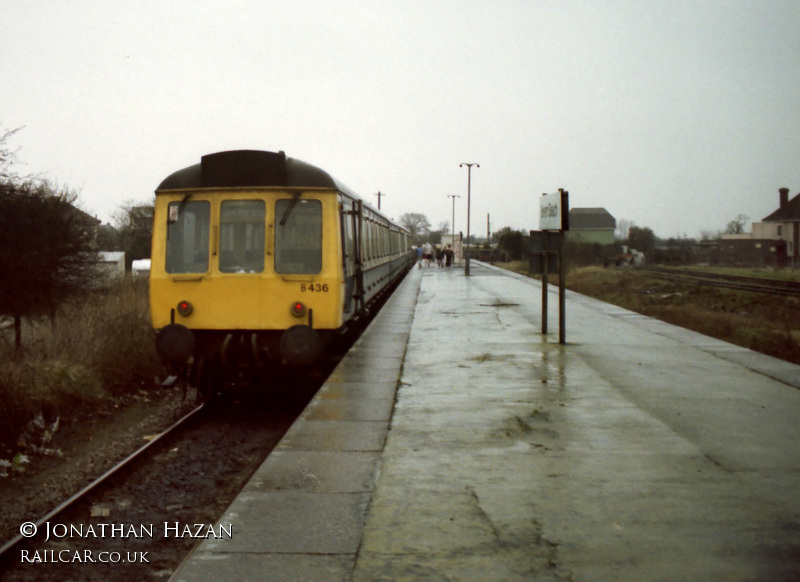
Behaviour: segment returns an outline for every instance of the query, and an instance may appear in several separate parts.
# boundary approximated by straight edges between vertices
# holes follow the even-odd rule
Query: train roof
[[[322,169],[297,159],[287,157],[283,151],[273,152],[254,150],[234,150],[203,155],[199,163],[174,172],[161,182],[156,191],[181,189],[227,187],[281,187],[326,188],[334,189],[358,198],[357,195]]]
[[[162,181],[155,192],[188,189],[238,187],[270,187],[334,189],[358,200],[363,199],[322,169],[297,159],[287,157],[283,151],[275,152],[256,150],[233,150],[203,155],[199,163],[174,172]],[[364,201],[365,206],[379,214],[371,205]]]

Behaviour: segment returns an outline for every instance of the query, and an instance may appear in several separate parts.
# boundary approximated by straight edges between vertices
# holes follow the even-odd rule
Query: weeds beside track
[[[800,364],[800,297],[786,294],[776,294],[728,285],[724,286],[710,284],[711,278],[705,280],[671,277],[645,270],[593,267],[585,267],[568,271],[565,286],[573,291],[728,342],[795,363]],[[527,275],[527,262],[518,261],[511,263],[503,263],[498,266]],[[551,276],[551,284],[557,284],[557,276]],[[724,275],[737,277],[729,272]]]
[[[741,291],[747,291],[787,296],[800,297],[800,283],[793,281],[789,281],[771,278],[758,278],[749,276],[725,274],[712,272],[658,267],[643,267],[641,270],[658,277],[701,284],[728,288]]]

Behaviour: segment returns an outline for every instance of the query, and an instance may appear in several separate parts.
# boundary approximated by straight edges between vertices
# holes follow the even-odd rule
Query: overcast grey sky
[[[538,229],[538,197],[565,187],[573,207],[604,206],[618,219],[627,219],[664,237],[720,230],[739,213],[758,221],[777,207],[779,186],[800,193],[800,0],[664,1],[524,1],[508,0],[264,1],[0,0],[0,71],[0,128],[26,127],[13,138],[24,173],[40,173],[80,191],[82,208],[106,221],[125,200],[148,201],[162,178],[212,152],[240,148],[280,151],[323,168],[375,205],[381,190],[383,209],[395,219],[405,212],[423,212],[434,226],[451,219],[451,194],[456,194],[456,231],[466,228],[467,161],[481,164],[472,171],[472,232],[485,235],[487,213],[494,228]]]

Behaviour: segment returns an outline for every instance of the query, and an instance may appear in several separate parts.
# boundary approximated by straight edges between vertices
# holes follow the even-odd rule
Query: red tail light
[[[301,302],[298,301],[293,303],[290,310],[292,314],[297,317],[302,317],[306,312],[306,306]]]
[[[177,310],[180,315],[185,317],[191,314],[193,310],[193,307],[191,303],[185,300],[179,302],[177,306]]]

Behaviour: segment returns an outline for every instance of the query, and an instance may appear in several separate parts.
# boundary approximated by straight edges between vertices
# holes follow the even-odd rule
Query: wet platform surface
[[[541,287],[534,281],[473,262],[470,278],[460,269],[414,269],[220,521],[233,526],[233,537],[204,540],[172,580],[218,579],[291,581],[503,580],[800,580],[800,368],[567,291],[567,345],[558,345],[557,297],[550,295],[549,336],[541,336]]]

